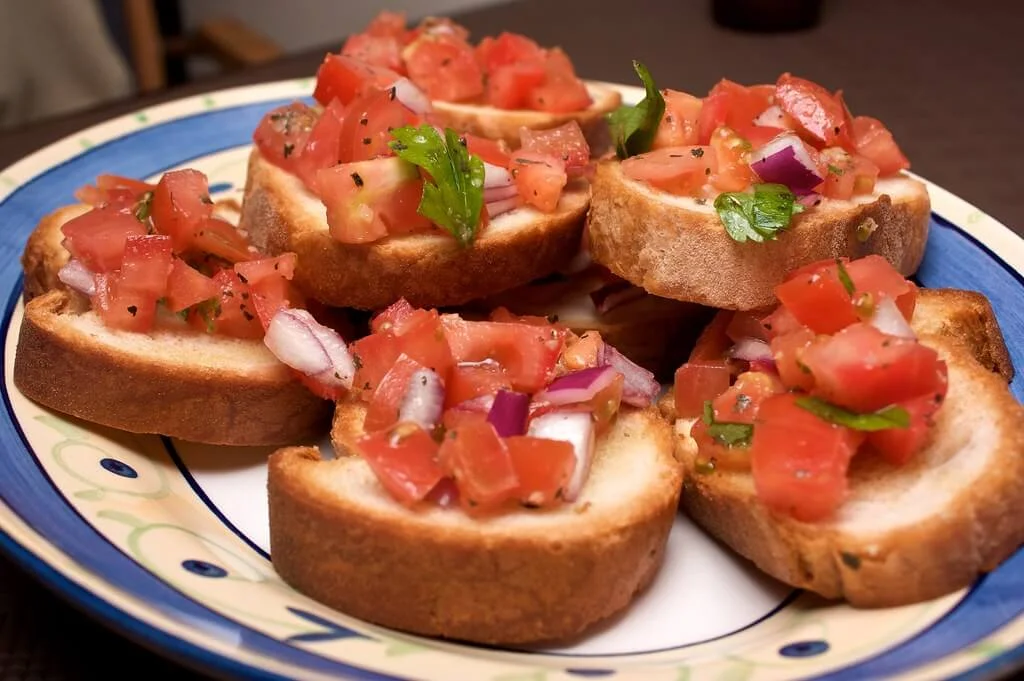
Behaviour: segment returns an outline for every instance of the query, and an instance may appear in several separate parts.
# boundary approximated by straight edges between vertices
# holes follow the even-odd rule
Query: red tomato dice
[[[247,239],[235,226],[230,223],[215,217],[210,217],[197,222],[192,243],[192,250],[214,255],[231,263],[246,261],[255,258],[258,254]]]
[[[842,104],[826,89],[808,80],[785,73],[776,81],[775,94],[775,102],[787,114],[798,123],[799,127],[818,147],[841,146],[849,136],[846,113]]]
[[[565,165],[561,159],[545,154],[520,151],[513,154],[510,170],[514,178],[519,194],[525,202],[543,212],[551,212],[556,209],[563,189],[568,181]]]
[[[852,132],[853,142],[858,154],[868,159],[877,167],[881,176],[887,176],[895,174],[910,167],[910,163],[895,142],[890,131],[879,120],[865,116],[857,116],[852,123]]]
[[[748,187],[757,180],[757,176],[750,167],[749,160],[750,143],[732,129],[724,126],[718,128],[712,133],[710,144],[715,156],[715,169],[710,178],[711,184],[720,191],[727,192],[742,191]]]
[[[804,268],[775,288],[775,293],[780,302],[801,323],[817,333],[832,334],[860,320],[852,305],[852,295],[845,287],[838,274],[838,268],[833,261],[830,265]]]
[[[512,436],[505,439],[505,443],[518,484],[516,494],[520,502],[527,507],[536,508],[554,505],[559,500],[559,496],[571,477],[576,465],[576,460],[573,447],[569,442],[525,436]]]
[[[457,364],[449,371],[446,387],[446,408],[450,408],[472,399],[483,396],[496,394],[500,389],[511,389],[511,384],[503,367],[496,361],[474,362],[476,363]]]
[[[513,110],[528,108],[533,91],[544,83],[547,73],[542,63],[525,62],[512,64],[498,68],[489,74],[487,78],[484,100],[486,104],[500,109]]]
[[[756,315],[750,312],[736,312],[732,317],[725,331],[726,335],[734,342],[738,342],[744,339],[753,339],[765,341],[769,341],[769,334],[762,320]]]
[[[652,149],[671,147],[694,146],[700,143],[699,121],[703,104],[703,100],[687,93],[673,90],[663,90],[662,94],[665,100],[665,110],[652,145]]]
[[[216,283],[211,279],[190,266],[179,258],[174,258],[167,282],[167,289],[165,298],[167,306],[172,312],[180,312],[196,304],[218,297],[220,290]]]
[[[544,50],[538,46],[536,42],[522,35],[508,32],[502,32],[496,37],[484,37],[475,49],[475,56],[483,71],[490,74],[503,67],[519,64],[542,64],[546,58]]]
[[[337,157],[343,163],[367,160],[382,156],[392,156],[393,152],[388,145],[392,140],[391,130],[417,123],[417,117],[399,101],[395,98],[393,89],[382,90],[371,89],[351,102],[344,111]]]
[[[373,35],[364,33],[351,35],[342,47],[341,54],[367,64],[388,69],[400,74],[405,72],[404,64],[401,55],[402,45],[399,39],[392,35]]]
[[[901,402],[897,406],[907,411],[910,421],[908,428],[893,428],[867,433],[867,441],[871,447],[888,461],[896,465],[902,465],[906,463],[928,443],[934,421],[934,416],[944,400],[944,393],[937,393],[933,395],[924,395]]]
[[[370,433],[388,428],[398,421],[400,405],[409,388],[411,378],[416,371],[425,368],[422,364],[410,358],[403,353],[399,355],[394,363],[383,377],[370,398],[364,422],[364,431]]]
[[[409,77],[419,87],[433,100],[457,102],[473,100],[481,97],[484,93],[483,72],[474,55],[473,48],[463,40],[450,34],[423,35],[407,46],[403,52]]]
[[[568,113],[587,109],[593,101],[585,85],[576,75],[568,57],[560,48],[553,48],[547,51],[544,65],[546,73],[544,82],[531,91],[528,102],[531,109],[556,113]]]
[[[368,434],[356,440],[354,446],[373,471],[383,487],[394,499],[407,506],[411,506],[425,498],[444,476],[443,472],[437,461],[438,444],[421,427],[410,423],[402,423],[390,429]]]
[[[286,106],[276,108],[263,116],[254,133],[254,142],[263,157],[275,165],[287,169],[292,169],[298,152],[303,149],[310,134],[319,117],[316,111],[302,102],[294,102]]]
[[[126,240],[131,236],[142,236],[146,234],[146,227],[135,217],[112,208],[95,208],[66,222],[61,228],[65,246],[74,257],[81,261],[93,272],[110,272],[120,268]]]
[[[562,160],[567,171],[579,170],[587,166],[590,161],[590,148],[578,123],[573,120],[554,128],[543,130],[534,130],[524,127],[520,129],[521,152],[526,152],[555,157]]]
[[[144,293],[120,289],[120,271],[115,271],[100,273],[95,276],[96,293],[91,297],[92,308],[107,327],[128,331],[146,333],[152,329],[156,309],[155,300]]]
[[[373,317],[370,324],[371,332],[375,333],[382,332],[394,332],[404,326],[406,321],[412,317],[415,309],[410,305],[406,299],[402,298],[397,301]]]
[[[723,125],[735,129],[744,129],[753,125],[753,120],[769,106],[772,92],[762,86],[746,87],[724,78],[716,84],[703,101],[698,123],[699,144],[709,144],[714,131]]]
[[[284,149],[288,153],[286,168],[299,177],[310,191],[319,195],[319,188],[316,182],[316,174],[318,170],[336,165],[343,160],[341,147],[342,133],[346,111],[345,107],[336,98],[324,109],[307,135],[302,145]]]
[[[390,87],[401,75],[390,69],[362,62],[349,56],[337,54],[328,54],[319,68],[314,93],[315,100],[323,106],[327,106],[332,100],[337,99],[342,105],[347,105],[358,96],[370,89],[384,89]]]
[[[803,352],[816,341],[817,335],[811,330],[803,325],[792,331],[775,335],[770,342],[770,346],[779,376],[788,388],[808,390],[814,386],[814,378],[806,364],[803,358]]]
[[[676,412],[682,418],[692,418],[702,416],[705,401],[713,400],[730,388],[731,372],[726,362],[709,360],[699,361],[691,360],[677,368],[674,379],[674,395]]]
[[[689,362],[705,360],[724,361],[733,343],[726,333],[735,312],[722,310],[715,314],[711,321],[700,334],[689,356]]]
[[[503,367],[513,390],[532,393],[537,391],[548,383],[564,344],[564,331],[552,327],[546,328],[532,325],[511,323],[466,321],[454,316],[442,316],[445,334],[456,362],[477,362],[488,359],[494,359]]]
[[[170,236],[176,253],[180,253],[192,247],[195,235],[201,223],[212,216],[213,205],[209,195],[208,181],[205,175],[191,168],[165,173],[155,188],[151,208],[151,214],[154,228],[157,232]]]
[[[429,221],[417,212],[422,193],[423,182],[416,167],[395,157],[337,165],[318,171],[317,180],[327,212],[327,219],[331,235],[340,242],[355,244],[376,241],[391,234],[425,230],[430,227]]]
[[[365,399],[369,399],[385,375],[401,353],[395,335],[388,333],[374,333],[358,340],[351,344],[350,348],[356,368],[353,385],[355,390],[361,391],[360,396]]]
[[[511,152],[507,144],[503,141],[491,140],[473,135],[468,133],[463,135],[466,142],[468,152],[472,155],[478,156],[484,161],[503,168],[508,168],[511,161]]]
[[[169,274],[171,270],[173,257],[170,237],[162,235],[150,235],[134,236],[126,238],[118,286],[121,292],[139,294],[152,299],[153,304],[166,293]]]
[[[504,441],[496,433],[493,427],[485,421],[467,420],[454,429],[447,432],[440,447],[438,458],[443,468],[452,474],[458,486],[460,501],[468,511],[495,509],[515,496],[519,483],[513,463]]]
[[[671,193],[684,196],[699,195],[712,174],[717,170],[716,154],[711,146],[693,146],[691,147],[671,147],[658,149],[625,159],[621,165],[622,172],[628,178],[647,183],[656,188]]]

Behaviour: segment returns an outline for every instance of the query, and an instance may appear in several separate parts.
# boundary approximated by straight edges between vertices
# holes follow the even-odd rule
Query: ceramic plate
[[[928,603],[892,609],[859,611],[778,585],[705,537],[680,515],[670,535],[667,559],[654,584],[621,616],[585,638],[560,649],[505,650],[461,645],[401,634],[357,621],[295,593],[276,576],[269,559],[264,459],[270,450],[216,448],[107,430],[44,410],[23,398],[10,381],[22,313],[19,258],[26,237],[43,214],[72,201],[73,190],[103,172],[150,178],[175,167],[192,166],[208,174],[214,199],[241,197],[250,136],[264,111],[311,92],[309,79],[230,90],[178,101],[107,122],[48,147],[0,173],[0,293],[4,301],[4,409],[0,424],[0,523],[2,548],[50,587],[125,634],[192,665],[220,674],[270,678],[424,679],[502,681],[551,681],[586,678],[684,680],[708,679],[985,677],[1024,662],[1024,551],[966,590]],[[1024,243],[1002,225],[942,189],[929,184],[934,210],[926,258],[918,276],[923,285],[979,289],[992,300],[1016,365],[1024,368]],[[1012,383],[1017,399],[1024,397],[1024,378]]]

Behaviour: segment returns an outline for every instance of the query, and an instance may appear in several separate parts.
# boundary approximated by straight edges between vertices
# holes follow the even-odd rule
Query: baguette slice
[[[609,137],[604,116],[619,107],[622,101],[620,92],[609,85],[587,82],[587,88],[593,102],[588,108],[578,112],[556,113],[527,110],[509,110],[486,106],[433,100],[432,105],[437,124],[482,137],[505,141],[513,150],[520,147],[520,129],[524,127],[536,130],[553,128],[573,120],[578,122],[593,152],[597,155],[608,146]]]
[[[241,224],[260,251],[273,256],[289,250],[299,255],[294,280],[309,295],[328,305],[366,309],[380,309],[403,297],[416,307],[439,307],[463,304],[477,297],[509,289],[545,275],[568,263],[578,250],[590,194],[586,183],[569,185],[554,213],[546,214],[525,207],[495,218],[470,247],[461,248],[451,236],[440,234],[420,234],[395,237],[364,245],[343,244],[330,237],[324,205],[292,175],[268,162],[255,149],[250,157]]]
[[[576,502],[548,510],[519,510],[484,518],[469,517],[462,510],[433,507],[407,509],[390,498],[361,456],[344,456],[324,461],[315,448],[286,448],[271,455],[268,474],[270,533],[273,565],[284,580],[302,593],[355,617],[398,630],[482,643],[507,645],[567,639],[621,610],[651,582],[660,564],[676,512],[682,475],[672,452],[671,427],[653,409],[622,412],[613,427],[599,442],[590,477]],[[352,402],[338,404],[332,436],[337,452],[346,453],[345,443],[362,431],[365,406]]]
[[[592,257],[618,275],[656,295],[725,309],[752,310],[775,304],[773,288],[795,269],[818,260],[843,256],[854,258],[880,253],[905,277],[917,270],[923,255],[929,227],[930,199],[922,182],[903,176],[878,181],[874,194],[849,201],[827,199],[793,218],[792,225],[775,240],[762,243],[738,243],[728,236],[711,202],[701,205],[691,198],[674,196],[623,176],[619,162],[606,161],[599,164],[592,185],[592,204],[587,222]],[[857,231],[863,224],[875,229],[865,241],[858,240]]]
[[[110,330],[89,307],[85,298],[73,292],[54,290],[35,297],[26,306],[18,340],[13,375],[14,383],[26,397],[46,407],[92,422],[130,432],[160,434],[196,442],[226,445],[277,445],[305,443],[323,433],[329,423],[331,403],[312,395],[261,342],[211,335],[196,331],[177,319],[165,319],[163,327],[148,334]]]
[[[938,415],[931,444],[904,467],[893,467],[876,458],[857,456],[851,469],[850,495],[831,521],[807,524],[769,510],[757,499],[751,475],[718,471],[709,474],[696,472],[696,443],[688,436],[692,419],[676,422],[677,451],[686,469],[682,498],[683,509],[704,529],[769,574],[789,584],[862,607],[890,607],[934,598],[967,586],[981,573],[992,570],[1024,542],[1024,412],[1001,376],[980,363],[977,359],[1005,355],[1005,347],[988,303],[979,293],[943,290],[922,290],[913,325],[922,342],[936,349],[948,365],[949,389]],[[959,319],[977,319],[978,310],[986,310],[983,326],[996,331],[984,338],[958,324]],[[665,397],[662,407],[672,416],[671,397]]]

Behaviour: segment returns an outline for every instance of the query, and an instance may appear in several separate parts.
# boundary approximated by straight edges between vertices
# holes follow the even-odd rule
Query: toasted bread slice
[[[276,445],[305,443],[322,434],[328,426],[332,404],[313,395],[275,358],[262,342],[205,334],[172,317],[162,319],[159,328],[147,334],[113,330],[105,326],[80,294],[56,289],[34,298],[26,305],[14,362],[13,382],[26,397],[48,408],[99,424],[136,433],[155,433],[197,442],[228,445]]]
[[[659,296],[726,309],[753,310],[774,304],[773,288],[796,268],[818,260],[843,256],[856,257],[880,253],[904,276],[914,273],[921,262],[928,233],[930,202],[924,183],[904,176],[879,180],[873,194],[848,201],[827,199],[793,218],[793,224],[774,241],[737,243],[728,235],[711,203],[701,204],[690,198],[674,196],[625,177],[616,161],[600,162],[592,186],[592,203],[587,224],[592,257],[616,274]],[[861,225],[875,228],[864,241],[857,237]]]
[[[329,235],[325,206],[292,175],[268,162],[254,149],[250,159],[240,227],[248,232],[256,248],[272,256],[289,250],[299,255],[294,281],[310,296],[326,304],[363,309],[380,309],[403,297],[416,307],[438,307],[456,305],[529,282],[566,264],[578,251],[584,218],[589,201],[589,187],[584,183],[571,184],[564,193],[555,212],[548,214],[523,207],[495,218],[469,247],[460,247],[450,235],[431,233],[393,237],[369,244],[342,244]]]
[[[433,115],[439,125],[487,138],[506,141],[514,150],[520,146],[520,129],[524,127],[537,130],[552,128],[574,120],[579,124],[593,151],[598,152],[607,146],[608,136],[604,116],[619,107],[622,101],[619,91],[608,85],[590,82],[586,85],[593,101],[588,108],[578,112],[556,113],[527,110],[509,110],[480,105],[438,101],[433,101]]]
[[[787,583],[862,607],[888,607],[931,599],[970,585],[978,574],[993,569],[1024,543],[1024,525],[1019,521],[1024,505],[1024,410],[1011,394],[1004,378],[977,360],[1006,354],[999,333],[982,338],[974,328],[961,327],[957,320],[968,319],[977,326],[979,310],[985,310],[980,328],[998,329],[985,300],[969,292],[924,290],[912,324],[923,342],[937,350],[948,365],[949,392],[937,416],[931,443],[906,466],[894,467],[873,456],[857,456],[851,469],[850,494],[831,521],[808,524],[771,511],[758,501],[750,474],[720,471],[696,472],[696,443],[688,436],[692,420],[676,421],[677,452],[687,469],[681,503],[688,514],[714,536],[771,575]],[[671,414],[671,396],[662,405]]]
[[[653,409],[622,412],[611,430],[600,440],[589,479],[576,502],[548,510],[518,510],[487,517],[470,517],[461,510],[436,507],[404,508],[386,493],[365,461],[356,455],[323,460],[315,448],[288,448],[277,452],[270,458],[268,484],[272,559],[275,569],[294,588],[349,615],[403,631],[483,643],[507,645],[566,639],[623,609],[652,580],[661,562],[678,503],[681,471],[672,454],[671,430]],[[339,403],[332,436],[343,454],[345,441],[361,432],[365,406],[352,402]]]

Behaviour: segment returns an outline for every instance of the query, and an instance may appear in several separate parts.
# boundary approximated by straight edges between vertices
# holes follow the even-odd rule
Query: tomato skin
[[[166,302],[168,309],[177,313],[201,302],[217,297],[221,291],[210,277],[206,276],[190,266],[179,258],[174,258],[167,282]]]
[[[405,70],[401,55],[402,44],[397,37],[390,35],[372,35],[368,33],[351,35],[346,41],[341,51],[341,55],[353,58],[364,63],[388,69],[400,74],[404,74]]]
[[[695,361],[691,360],[678,368],[674,377],[674,396],[676,413],[679,417],[692,418],[702,416],[705,401],[713,400],[730,388],[731,370],[725,361]]]
[[[815,384],[812,393],[834,404],[859,412],[869,412],[916,397],[945,393],[945,363],[940,360],[936,351],[914,340],[898,338],[882,333],[870,325],[859,323],[848,327],[833,336],[819,340],[803,352],[803,361],[814,376]]]
[[[552,506],[558,502],[560,493],[571,477],[576,465],[575,455],[572,445],[568,442],[544,439],[528,436],[511,436],[504,440],[518,484],[516,493],[520,503],[532,508]]]
[[[831,334],[859,321],[853,307],[851,294],[846,290],[838,275],[838,267],[833,263],[809,272],[803,271],[775,287],[775,293],[780,302],[794,315],[799,322],[817,333]]]
[[[814,385],[814,377],[803,358],[804,351],[816,341],[817,335],[807,327],[800,327],[795,330],[777,335],[770,341],[770,346],[779,376],[786,386],[793,389],[810,390]]]
[[[403,52],[409,78],[433,100],[457,102],[477,99],[484,93],[483,72],[474,55],[473,49],[464,40],[449,34],[435,34],[422,36],[407,46]]]
[[[154,191],[151,207],[151,215],[154,228],[157,232],[171,236],[176,254],[187,250],[192,246],[196,231],[201,223],[212,216],[213,204],[209,197],[209,188],[206,176],[198,171],[189,169],[166,172],[161,178]]]
[[[416,123],[415,115],[394,97],[393,90],[370,89],[350,103],[344,111],[339,138],[337,159],[344,163],[367,160],[382,156],[392,156],[393,152],[388,145],[392,141],[391,130]]]
[[[463,136],[466,140],[468,152],[472,155],[478,156],[484,161],[503,168],[508,168],[512,159],[510,150],[504,141],[492,140],[466,133]]]
[[[734,342],[738,342],[744,339],[751,338],[767,342],[769,339],[769,334],[762,320],[754,314],[749,312],[736,312],[732,316],[725,331],[726,336]]]
[[[436,461],[438,446],[426,431],[417,425],[403,422],[392,429],[366,434],[354,442],[355,448],[374,472],[379,482],[394,499],[406,506],[411,506],[425,498],[444,476],[443,471]]]
[[[445,408],[448,409],[472,399],[483,396],[496,394],[500,389],[511,389],[511,384],[503,367],[496,361],[455,364],[447,375]]]
[[[789,515],[802,522],[814,522],[829,518],[845,499],[848,487],[847,473],[850,461],[863,439],[863,435],[824,421],[796,405],[797,395],[781,394],[767,399],[762,403],[755,423],[751,447],[751,469],[758,498],[770,509]]]
[[[387,332],[393,332],[404,325],[406,321],[412,317],[414,309],[406,299],[402,298],[397,301],[373,317],[370,323],[370,328],[372,333]]]
[[[398,357],[382,378],[373,393],[369,401],[363,426],[364,431],[372,433],[390,427],[395,424],[398,420],[401,403],[409,388],[410,381],[414,373],[426,367],[402,353]]]
[[[659,125],[651,149],[698,145],[700,141],[699,121],[703,104],[703,100],[688,93],[667,89],[662,91],[662,95],[665,100],[665,111]]]
[[[587,166],[590,162],[590,148],[578,123],[574,119],[557,127],[544,130],[534,130],[524,127],[520,129],[521,146],[517,156],[525,152],[554,157],[562,160],[567,171],[579,170]]]
[[[326,206],[328,223],[332,237],[343,243],[357,244],[376,241],[391,234],[425,230],[430,227],[429,221],[417,212],[422,192],[423,182],[415,166],[395,157],[342,164],[319,170],[317,174],[317,182],[321,192],[321,199]]]
[[[925,395],[900,402],[897,406],[903,408],[911,418],[908,428],[893,428],[867,433],[867,443],[884,458],[894,465],[903,465],[927,444],[934,424],[934,415],[942,404],[944,393],[937,393],[933,395]]]
[[[543,212],[551,212],[556,209],[563,189],[568,181],[565,165],[560,159],[546,154],[518,151],[513,156],[510,169],[520,195],[525,202]]]
[[[745,87],[727,79],[722,79],[712,89],[704,100],[698,121],[699,144],[709,144],[714,131],[723,125],[735,129],[742,129],[753,125],[753,120],[769,106],[771,93],[764,88],[757,86]]]
[[[535,63],[527,62],[507,65],[496,69],[488,75],[484,100],[488,104],[499,109],[514,110],[527,108],[531,100],[531,95],[533,91],[544,83],[547,73],[542,63]]]
[[[576,75],[568,56],[558,47],[546,51],[544,67],[546,73],[544,82],[531,91],[528,102],[531,109],[555,113],[567,113],[584,110],[592,104],[592,99],[585,85]]]
[[[780,380],[772,375],[761,372],[744,372],[739,375],[735,383],[725,391],[712,400],[712,407],[716,421],[723,422],[753,424],[763,402],[770,397],[782,393],[785,389]],[[696,441],[701,460],[711,462],[716,470],[745,471],[750,470],[750,459],[749,446],[729,446],[715,440],[709,433],[707,424],[701,418],[692,426],[690,436]]]
[[[477,362],[488,359],[495,359],[504,368],[513,390],[531,393],[538,391],[548,383],[564,344],[565,332],[554,327],[547,329],[531,325],[495,322],[472,322],[446,315],[441,318],[445,333],[456,362]]]
[[[126,239],[120,272],[118,287],[122,293],[136,293],[152,299],[153,304],[166,293],[168,276],[172,267],[172,251],[170,238],[162,235],[145,235],[143,236],[130,236]]]
[[[456,480],[462,505],[468,511],[495,509],[514,496],[519,485],[509,452],[502,438],[498,436],[493,427],[485,421],[467,420],[446,434],[439,449],[438,458],[443,468],[451,473]]]
[[[366,399],[373,393],[385,375],[397,359],[401,352],[398,345],[396,337],[390,333],[374,333],[357,340],[351,344],[349,348],[355,362],[356,370],[352,389],[360,391],[360,396]]]
[[[246,237],[232,224],[218,218],[210,217],[199,221],[196,225],[191,247],[193,250],[214,255],[231,263],[235,263],[254,259],[258,255]]]
[[[73,256],[84,263],[91,271],[99,273],[114,271],[120,267],[126,240],[132,236],[142,236],[146,234],[146,227],[133,216],[110,208],[95,208],[66,222],[61,228],[65,246]]]
[[[391,86],[401,75],[390,69],[365,63],[348,56],[337,54],[328,54],[319,68],[313,97],[322,106],[328,106],[332,100],[337,99],[342,105],[346,105],[370,88],[383,89]]]
[[[750,143],[732,129],[724,126],[716,129],[712,134],[710,143],[715,155],[716,163],[716,169],[710,177],[711,184],[717,189],[724,192],[740,191],[750,186],[758,178],[749,164]]]
[[[319,195],[319,188],[316,182],[316,174],[319,169],[331,167],[343,160],[341,154],[341,137],[344,124],[345,108],[336,98],[323,110],[300,146],[292,146],[290,152],[286,149],[287,154],[284,158],[285,167],[296,175],[312,193]]]
[[[877,119],[866,116],[858,116],[852,120],[852,130],[853,144],[859,154],[867,158],[877,167],[881,176],[887,176],[895,174],[910,167],[909,162],[895,142],[890,131]]]
[[[522,35],[508,32],[502,32],[496,38],[488,36],[482,39],[475,49],[475,57],[484,73],[491,74],[503,67],[518,64],[534,64],[541,65],[545,58],[545,52],[536,42]]]
[[[849,136],[845,108],[828,90],[811,81],[784,73],[778,79],[775,90],[775,100],[785,113],[792,117],[799,125],[800,129],[819,146],[840,146]]]
[[[91,297],[92,308],[107,327],[128,331],[145,333],[151,330],[155,316],[155,300],[143,293],[120,290],[120,272],[116,271],[96,273],[95,278],[96,293]]]
[[[685,196],[698,195],[711,176],[717,169],[716,153],[711,146],[693,146],[691,147],[670,147],[658,149],[625,159],[621,164],[621,170],[626,177],[649,184],[658,189],[674,194]]]
[[[290,169],[294,166],[295,152],[303,149],[319,117],[316,111],[302,102],[294,102],[286,106],[276,108],[263,116],[253,135],[254,142],[263,157],[278,167]]]

